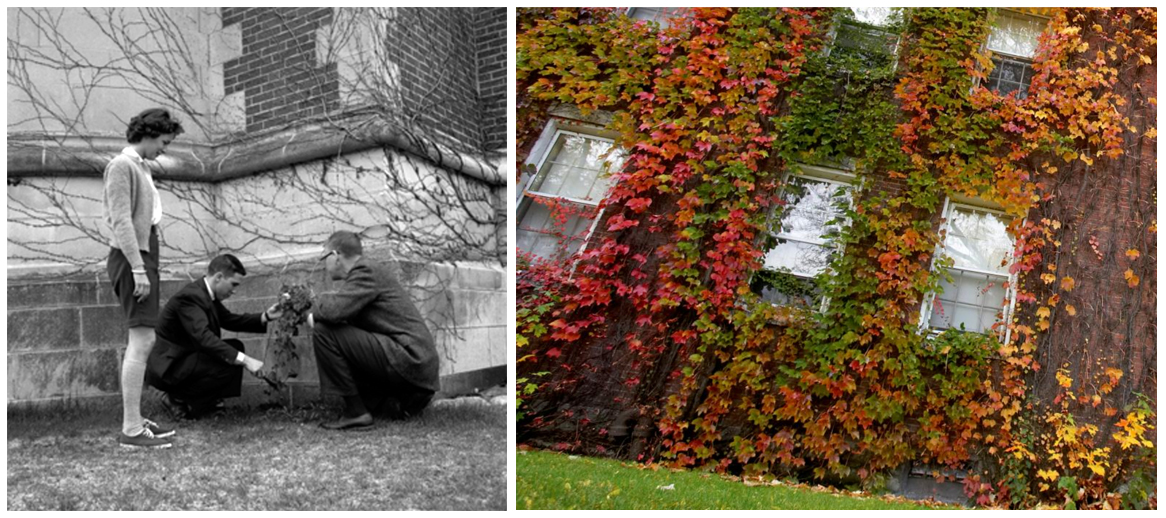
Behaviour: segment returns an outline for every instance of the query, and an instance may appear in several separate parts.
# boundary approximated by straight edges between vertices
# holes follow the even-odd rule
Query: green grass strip
[[[519,451],[516,457],[516,509],[531,509],[857,509],[911,509],[958,508],[911,501],[893,497],[864,497],[783,485],[749,485],[708,472],[642,469],[633,463],[539,451]]]

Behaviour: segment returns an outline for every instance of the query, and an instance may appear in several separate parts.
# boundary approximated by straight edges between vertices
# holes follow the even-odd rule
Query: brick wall
[[[399,21],[389,27],[387,44],[389,59],[397,64],[405,114],[409,117],[415,117],[425,129],[444,132],[462,142],[478,148],[482,145],[480,113],[477,103],[478,69],[475,63],[475,13],[470,10],[443,8],[398,8]]]
[[[500,149],[506,145],[507,55],[507,8],[476,8],[475,41],[477,48],[478,76],[482,123],[483,145],[484,149]]]
[[[416,117],[426,129],[441,131],[472,148],[486,151],[505,147],[507,50],[506,8],[398,8],[397,22],[389,26],[388,57],[397,67],[406,117]],[[223,28],[239,24],[242,41],[241,55],[224,63],[224,96],[243,92],[248,133],[275,128],[313,116],[321,116],[337,108],[340,97],[337,63],[320,66],[317,57],[317,29],[334,21],[332,8],[221,8]]]
[[[310,117],[323,115],[337,108],[339,100],[338,77],[335,63],[321,67],[317,62],[317,29],[322,25],[332,23],[333,8],[222,8],[223,27],[241,24],[242,55],[224,63],[224,96],[242,91],[244,96],[247,132],[254,132],[278,127]]]

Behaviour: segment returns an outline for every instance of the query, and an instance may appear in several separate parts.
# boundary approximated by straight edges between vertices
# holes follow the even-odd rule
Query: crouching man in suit
[[[326,241],[323,257],[327,273],[334,281],[342,281],[337,292],[317,295],[308,322],[313,331],[313,345],[318,367],[322,394],[342,396],[346,407],[337,421],[321,423],[322,428],[335,430],[369,428],[373,422],[373,414],[399,418],[416,415],[427,406],[438,389],[439,362],[433,337],[407,293],[388,270],[375,262],[362,257],[362,246],[358,235],[340,230]]]
[[[168,300],[159,317],[156,343],[148,358],[146,379],[148,383],[166,394],[162,403],[175,418],[198,418],[223,407],[222,399],[239,396],[244,367],[255,375],[264,364],[259,360],[246,355],[241,340],[221,338],[221,328],[238,332],[266,333],[266,323],[282,315],[275,304],[262,314],[232,314],[221,302],[231,297],[247,273],[236,256],[225,254],[213,259],[209,264],[206,276],[187,285]]]

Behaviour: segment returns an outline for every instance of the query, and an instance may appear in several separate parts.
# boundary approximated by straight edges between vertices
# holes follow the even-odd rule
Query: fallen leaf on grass
[[[675,490],[675,486],[674,483],[666,486],[660,485],[659,485],[655,488],[658,490]]]

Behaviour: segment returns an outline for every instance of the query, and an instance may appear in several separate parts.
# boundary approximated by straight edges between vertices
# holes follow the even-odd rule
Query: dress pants
[[[316,322],[313,332],[313,345],[319,372],[322,394],[346,397],[360,395],[365,406],[371,413],[392,418],[405,418],[419,414],[429,403],[434,395],[433,391],[417,387],[401,377],[390,363],[384,347],[397,347],[391,338],[368,332],[350,325]]]
[[[175,377],[168,382],[149,376],[148,382],[156,388],[168,394],[173,398],[187,404],[194,415],[210,411],[219,400],[240,395],[244,367],[240,365],[229,365],[207,354],[196,352],[183,359],[181,363],[171,367],[170,371],[175,372]],[[223,341],[241,352],[245,351],[243,343],[237,339],[228,339]]]

